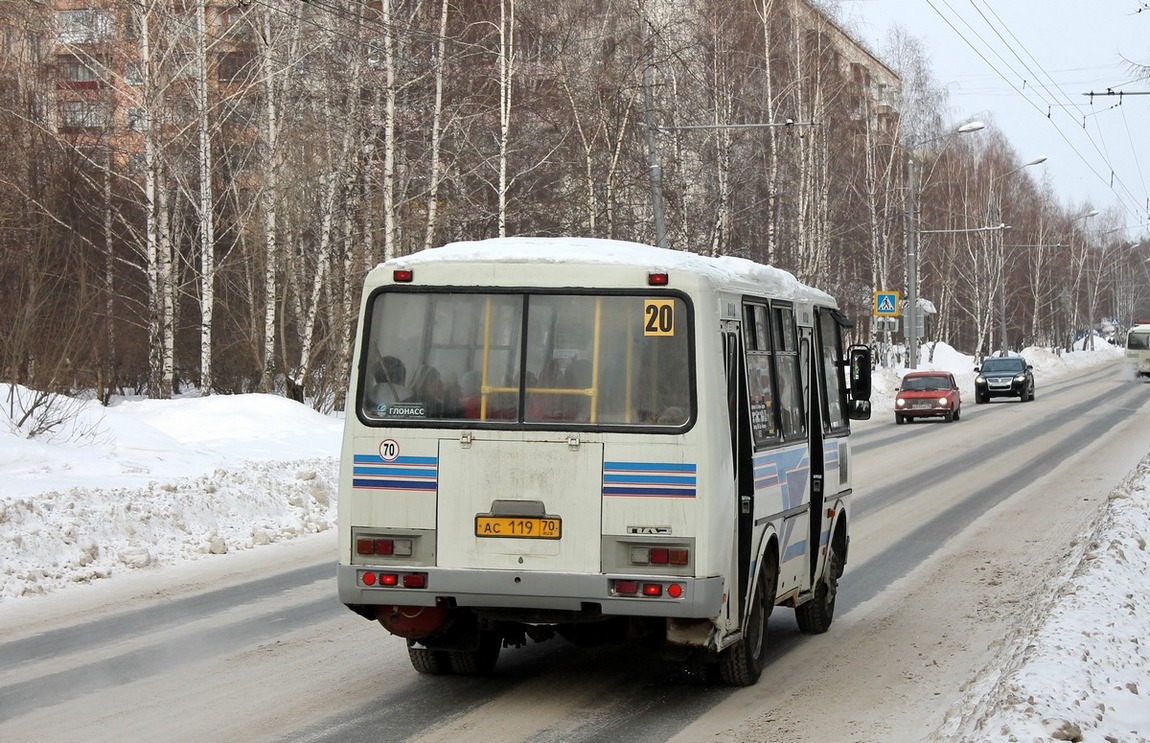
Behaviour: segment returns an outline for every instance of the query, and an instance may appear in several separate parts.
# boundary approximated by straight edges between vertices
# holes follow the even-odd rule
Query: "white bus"
[[[1134,378],[1145,377],[1150,377],[1150,321],[1140,321],[1128,330],[1126,342],[1126,363]]]
[[[843,328],[850,325],[832,298],[780,270],[735,258],[719,258],[607,240],[513,238],[453,244],[382,263],[366,276],[347,412],[339,492],[339,597],[351,609],[406,640],[412,665],[422,673],[484,674],[492,670],[501,649],[559,636],[574,642],[648,642],[697,663],[725,685],[753,685],[762,671],[768,616],[775,605],[793,607],[803,632],[823,633],[832,620],[837,587],[847,558],[852,469],[848,421],[870,415],[870,349],[843,347]]]

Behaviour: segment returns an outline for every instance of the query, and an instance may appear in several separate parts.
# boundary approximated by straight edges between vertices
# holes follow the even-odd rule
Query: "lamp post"
[[[1086,272],[1088,281],[1087,294],[1089,332],[1083,350],[1094,350],[1095,322],[1098,312],[1099,296],[1102,290],[1103,272],[1107,264],[1107,255],[1110,251],[1111,242],[1102,240],[1105,236],[1124,230],[1121,226],[1097,232],[1098,244],[1094,246],[1093,241],[1087,245],[1088,255],[1091,264]]]
[[[1069,307],[1069,298],[1064,299],[1064,310],[1070,322],[1069,339],[1066,350],[1073,350],[1074,334],[1077,330],[1078,317],[1080,304],[1078,296],[1079,283],[1081,279],[1082,270],[1077,268],[1077,275],[1074,279],[1073,287],[1074,291],[1073,307]],[[1093,209],[1070,220],[1072,224],[1089,219],[1098,215],[1098,210]],[[1084,267],[1087,255],[1083,253],[1082,265]],[[1083,250],[1088,248],[1084,243]],[[1073,240],[1071,246],[1073,250]]]
[[[1005,289],[1005,258],[1004,247],[1000,244],[1000,252],[998,270],[998,283],[1001,356],[1006,356],[1008,349]],[[1025,168],[1043,163],[1047,160],[1047,156],[1040,156],[1002,175],[1002,179],[1020,172]],[[990,184],[990,197],[992,204],[992,211],[997,212],[998,203],[995,188],[995,180],[992,172]],[[995,212],[990,218],[998,219],[999,215]]]
[[[984,128],[984,123],[972,120],[945,134],[916,143],[910,149],[907,167],[907,215],[906,246],[907,315],[905,323],[905,335],[907,347],[906,368],[911,369],[917,368],[918,358],[918,330],[917,326],[918,310],[918,226],[917,197],[918,163],[916,157],[916,150],[935,141],[947,140],[956,135],[978,131]]]

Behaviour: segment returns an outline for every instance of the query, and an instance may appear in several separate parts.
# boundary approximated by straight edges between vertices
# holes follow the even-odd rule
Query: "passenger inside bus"
[[[535,392],[531,394],[531,402],[528,409],[528,419],[537,421],[570,420],[570,413],[568,409],[568,401],[564,395]],[[563,365],[566,359],[552,358],[545,363],[540,371],[538,387],[554,389],[567,387]]]
[[[371,401],[376,405],[375,412],[385,412],[388,404],[404,401],[410,396],[410,390],[405,386],[406,368],[403,362],[395,356],[385,355],[378,357],[372,375],[373,383],[370,396]]]
[[[480,371],[474,369],[464,373],[460,381],[460,413],[463,418],[472,419],[479,419],[481,411],[481,386],[482,376]]]
[[[411,393],[406,402],[422,403],[424,407],[424,416],[432,418],[438,418],[444,416],[445,406],[445,386],[440,373],[435,367],[429,364],[422,364],[416,371],[412,378]]]

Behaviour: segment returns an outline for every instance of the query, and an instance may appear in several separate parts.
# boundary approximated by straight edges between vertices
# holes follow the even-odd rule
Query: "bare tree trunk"
[[[147,322],[149,358],[148,364],[149,370],[148,378],[149,396],[160,397],[163,375],[161,345],[162,317],[161,313],[159,271],[159,253],[156,221],[157,153],[156,111],[158,106],[151,55],[151,27],[150,8],[140,7],[133,11],[139,13],[140,44],[139,61],[142,77],[142,97],[143,120],[141,124],[144,147],[145,171],[144,175],[145,243],[144,255],[147,286]]]
[[[157,197],[158,223],[158,282],[162,296],[161,325],[162,359],[161,363],[162,371],[161,398],[170,398],[176,391],[175,366],[175,314],[177,310],[177,278],[171,226],[171,189],[169,185],[168,171],[160,162]]]
[[[273,43],[272,12],[268,7],[261,15],[262,32],[260,72],[264,87],[263,136],[264,141],[263,168],[264,183],[261,198],[264,221],[264,310],[262,364],[260,390],[271,393],[274,383],[276,335],[276,309],[278,301],[278,240],[277,207],[279,200],[279,173],[280,169],[278,140],[280,123],[277,105],[277,94],[272,59]]]
[[[104,342],[102,352],[99,397],[102,404],[107,405],[116,383],[118,361],[115,316],[115,260],[113,230],[114,226],[111,183],[112,169],[111,149],[106,147],[102,184],[104,204],[103,215],[105,264],[104,269]]]
[[[201,264],[200,269],[200,303],[201,317],[200,340],[200,391],[202,395],[210,395],[214,382],[212,372],[212,328],[214,309],[214,277],[215,273],[214,254],[215,233],[214,226],[214,197],[212,185],[212,159],[209,117],[207,54],[206,0],[199,0],[197,7],[197,48],[199,67],[197,78],[197,99],[199,132],[199,200]]]
[[[384,101],[384,156],[382,189],[384,218],[384,259],[388,260],[396,256],[395,189],[396,122],[396,67],[394,27],[392,15],[392,0],[382,0],[381,11],[383,30],[385,78]]]
[[[439,19],[439,29],[435,65],[435,97],[432,115],[431,140],[430,175],[427,214],[427,222],[423,244],[424,250],[432,247],[437,225],[438,203],[441,179],[440,170],[440,153],[442,134],[443,100],[447,26],[449,15],[450,0],[442,0]]]
[[[512,100],[513,67],[515,48],[514,36],[515,26],[515,0],[500,0],[500,21],[499,32],[500,46],[499,59],[500,81],[500,128],[499,151],[498,196],[498,237],[507,237],[507,223],[508,166]]]
[[[777,214],[779,195],[779,149],[777,128],[768,127],[769,159],[767,173],[767,234],[766,259],[769,264],[778,263],[777,242]],[[766,112],[767,122],[774,122],[776,108],[774,89],[774,75],[771,54],[773,47],[770,30],[775,25],[774,12],[774,0],[761,0],[761,4],[755,5],[762,23],[764,60],[763,67]]]

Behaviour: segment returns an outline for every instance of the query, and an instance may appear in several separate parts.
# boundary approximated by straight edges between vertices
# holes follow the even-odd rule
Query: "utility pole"
[[[657,127],[654,122],[653,85],[653,45],[650,41],[649,32],[649,23],[647,15],[643,11],[642,16],[644,46],[647,58],[643,78],[649,164],[656,238],[656,246],[667,248],[664,219],[661,168],[658,162],[657,132],[706,130],[754,129],[801,126],[815,126],[814,122],[796,122],[791,119],[777,123],[710,124]]]
[[[984,129],[984,123],[976,121],[971,121],[960,126],[956,129],[939,136],[915,144],[910,147],[907,170],[907,222],[906,239],[907,253],[906,257],[907,307],[906,327],[904,333],[908,347],[905,365],[907,369],[917,369],[918,357],[918,329],[917,325],[918,311],[918,217],[917,208],[918,196],[917,192],[918,164],[915,155],[916,150],[932,142],[949,139],[955,135],[968,133]]]
[[[916,369],[918,358],[918,335],[917,324],[918,302],[917,292],[918,276],[918,226],[917,203],[917,162],[912,151],[908,161],[907,174],[907,253],[906,257],[907,307],[904,332],[907,348],[905,363],[906,369]]]
[[[658,161],[653,105],[653,45],[650,40],[649,29],[649,21],[645,10],[642,14],[642,36],[646,58],[646,63],[643,78],[649,158],[649,166],[655,227],[656,245],[662,248],[667,248],[663,210],[661,171]]]

